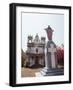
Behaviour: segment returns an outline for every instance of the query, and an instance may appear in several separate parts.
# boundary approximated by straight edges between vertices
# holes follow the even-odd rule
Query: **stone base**
[[[59,68],[53,69],[49,69],[45,67],[45,68],[40,71],[41,72],[36,73],[36,76],[53,76],[64,75],[64,69],[57,69]]]

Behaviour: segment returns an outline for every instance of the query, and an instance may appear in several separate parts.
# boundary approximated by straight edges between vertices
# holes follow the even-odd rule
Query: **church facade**
[[[29,67],[36,66],[34,67],[43,66],[45,65],[45,37],[41,37],[40,39],[37,33],[35,37],[34,40],[32,36],[28,36],[27,49],[26,53],[28,58],[27,61],[27,66]]]

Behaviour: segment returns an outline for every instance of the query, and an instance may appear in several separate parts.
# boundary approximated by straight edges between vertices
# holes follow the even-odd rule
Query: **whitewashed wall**
[[[40,47],[31,47],[30,52],[33,53],[39,53],[37,54],[43,53],[44,49]],[[36,52],[36,49],[38,49],[38,52]]]

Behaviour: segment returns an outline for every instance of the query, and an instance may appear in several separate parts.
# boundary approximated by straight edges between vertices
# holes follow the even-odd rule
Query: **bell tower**
[[[31,34],[29,37],[28,35],[28,43],[32,43],[33,36],[32,38]]]

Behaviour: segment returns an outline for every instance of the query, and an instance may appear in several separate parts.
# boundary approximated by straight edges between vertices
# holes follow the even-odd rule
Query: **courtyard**
[[[23,67],[22,69],[21,67],[21,77],[35,77],[35,73],[38,72],[39,72],[43,69],[41,68],[27,68]]]

